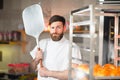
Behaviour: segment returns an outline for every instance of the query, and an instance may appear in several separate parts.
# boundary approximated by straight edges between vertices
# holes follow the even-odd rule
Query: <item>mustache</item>
[[[52,35],[58,35],[58,33],[52,33]]]

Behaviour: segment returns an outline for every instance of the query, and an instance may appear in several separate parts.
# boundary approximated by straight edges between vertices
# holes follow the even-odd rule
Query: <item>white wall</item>
[[[83,1],[85,0],[52,0],[52,4],[51,9],[52,7],[51,15],[57,14],[65,16],[67,20],[69,20],[69,16],[71,11],[76,9],[81,8],[82,4],[83,6]]]

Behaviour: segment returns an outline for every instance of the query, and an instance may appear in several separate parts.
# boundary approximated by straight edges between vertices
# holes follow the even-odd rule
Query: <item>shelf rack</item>
[[[71,43],[73,42],[73,37],[79,37],[90,38],[90,45],[89,43],[90,47],[90,51],[89,49],[90,55],[90,66],[91,64],[90,68],[90,72],[93,73],[93,69],[94,61],[93,63],[94,59],[94,43],[93,42],[95,41],[95,37],[97,36],[95,33],[95,19],[93,5],[90,5],[81,9],[76,10],[71,12],[70,19],[70,41]],[[84,26],[85,25],[89,25],[89,30],[90,30],[88,34],[73,34],[73,27],[76,26]],[[73,21],[74,16],[76,15],[79,15],[79,18],[81,15],[78,14],[80,14],[86,12],[86,11],[90,11],[89,16],[90,14],[90,16],[89,20],[86,20],[81,22],[77,22],[77,23]],[[90,75],[91,80],[93,80],[92,74],[91,77]],[[72,44],[71,45],[71,47],[72,48]],[[70,50],[73,50],[71,48]],[[70,51],[71,52],[73,51]]]
[[[120,4],[116,4],[119,3],[120,3],[120,1],[115,2],[111,1],[106,1],[102,2],[98,2],[100,3],[96,5],[91,5],[78,9],[71,11],[70,18],[70,27],[69,31],[70,33],[69,37],[70,41],[70,52],[71,52],[69,56],[70,61],[69,68],[70,66],[69,73],[69,80],[73,80],[71,76],[72,76],[72,69],[71,65],[72,57],[71,58],[72,52],[72,47],[73,37],[80,37],[84,38],[89,37],[90,39],[90,45],[89,43],[90,49],[89,51],[90,55],[89,53],[90,59],[89,68],[90,72],[89,76],[89,80],[100,79],[120,79],[120,77],[94,77],[92,73],[93,73],[93,67],[95,63],[94,60],[95,62],[95,54],[94,52],[95,48],[94,44],[95,42],[95,38],[98,37],[99,39],[98,46],[99,44],[98,51],[99,49],[98,53],[98,57],[99,57],[98,63],[101,65],[103,65],[103,32],[104,28],[103,25],[104,21],[103,23],[104,16],[111,16],[115,18],[115,33],[114,40],[115,38],[114,48],[115,56],[114,60],[114,64],[117,65],[117,62],[116,61],[120,60],[120,59],[117,55],[117,50],[120,49],[119,47],[115,47],[118,45],[118,39],[120,35],[118,35],[118,29],[119,25],[118,25],[120,13]],[[86,36],[86,34],[74,34],[73,32],[74,26],[80,26],[83,25],[89,25],[89,32]],[[89,20],[82,21],[76,22],[74,22],[74,18],[76,18],[73,16],[78,16],[79,18],[83,16],[88,16],[89,18]],[[99,22],[99,29],[98,33],[100,34],[95,33],[96,29],[96,25],[94,24],[97,24],[96,20],[96,16],[99,17],[100,21]],[[113,3],[115,4],[112,4]]]
[[[118,55],[118,50],[120,50],[120,46],[118,44],[118,40],[120,35],[119,34],[119,25],[120,27],[119,22],[119,18],[120,14],[119,16],[115,16],[115,26],[114,33],[115,31],[114,38],[114,64],[118,66],[118,61],[120,61],[120,57]]]
[[[7,44],[8,45],[18,45],[22,46],[22,49],[23,53],[26,53],[26,44],[27,44],[25,31],[23,30],[16,30],[21,33],[21,40],[13,41],[0,41],[0,44],[3,45]]]

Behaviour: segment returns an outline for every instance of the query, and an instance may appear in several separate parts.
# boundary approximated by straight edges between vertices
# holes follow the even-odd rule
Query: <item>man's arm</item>
[[[32,69],[36,71],[37,71],[37,66],[39,63],[39,59],[38,61],[35,57],[35,59],[33,59],[31,65],[32,65]]]
[[[51,77],[56,78],[60,80],[68,80],[68,70],[60,71],[53,71],[49,70],[44,67],[41,67],[39,71],[41,77]],[[76,68],[78,65],[79,64],[72,64],[72,67]]]
[[[40,76],[43,77],[51,77],[56,78],[60,80],[68,80],[68,70],[60,71],[53,71],[49,70],[44,67],[41,67],[39,70]]]
[[[49,73],[49,77],[53,77],[58,79],[61,80],[68,80],[68,70],[63,70],[65,71],[49,71],[48,75]]]

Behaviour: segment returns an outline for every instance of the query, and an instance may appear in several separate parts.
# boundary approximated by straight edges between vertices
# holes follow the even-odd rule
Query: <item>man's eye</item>
[[[51,29],[54,29],[54,27],[51,27]]]

